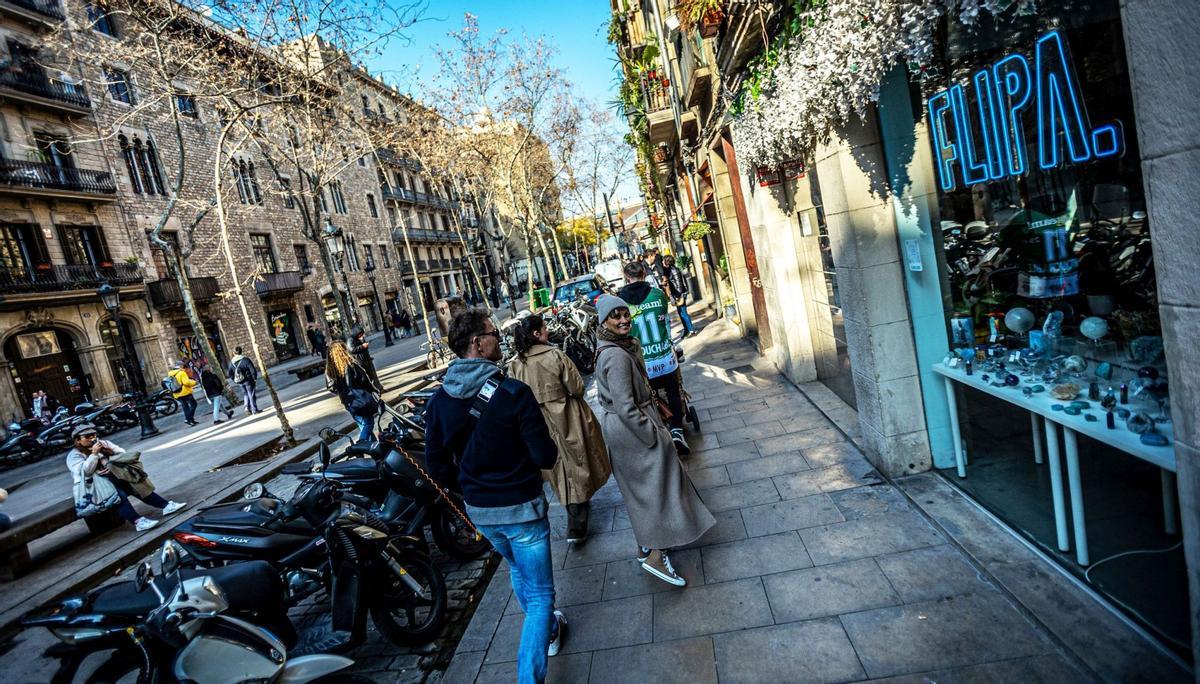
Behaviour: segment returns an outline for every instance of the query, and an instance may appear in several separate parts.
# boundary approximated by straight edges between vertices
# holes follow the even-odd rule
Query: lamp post
[[[380,316],[385,338],[385,347],[393,346],[393,340],[390,329],[389,321],[384,318],[384,313],[377,288],[375,272],[376,268],[373,260],[369,260],[364,270],[367,274],[372,287],[375,303]]]
[[[104,283],[97,289],[97,294],[105,308],[113,318],[117,336],[123,349],[123,360],[126,372],[140,395],[135,405],[135,410],[138,416],[141,429],[141,440],[161,433],[153,421],[146,404],[147,399],[144,379],[136,363],[136,353],[131,340],[124,332],[120,318],[120,291],[108,283]]]
[[[345,252],[345,236],[341,228],[332,223],[331,219],[327,218],[325,226],[322,232],[322,238],[331,257],[335,268],[341,275],[346,298],[352,297],[348,276],[342,260]],[[357,321],[354,304],[348,299],[345,307],[350,320],[343,322],[343,336],[347,338],[351,329]]]

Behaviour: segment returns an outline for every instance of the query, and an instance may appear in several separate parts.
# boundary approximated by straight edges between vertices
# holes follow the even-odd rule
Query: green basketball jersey
[[[678,365],[675,355],[668,312],[668,300],[663,291],[652,287],[650,293],[641,304],[630,304],[632,320],[632,333],[641,343],[648,376],[654,378],[674,372]]]

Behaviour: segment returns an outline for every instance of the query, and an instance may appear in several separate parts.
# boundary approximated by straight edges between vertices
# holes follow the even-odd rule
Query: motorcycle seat
[[[366,441],[349,445],[343,452],[343,456],[350,458],[362,457],[369,456],[373,458],[381,458],[386,455],[388,448],[386,444],[381,442],[364,442]]]
[[[284,595],[282,581],[270,564],[264,561],[249,561],[207,570],[183,569],[182,574],[184,579],[207,575],[211,577],[225,593],[230,605],[229,612],[238,614],[267,613],[278,609]],[[117,617],[138,618],[146,615],[161,604],[154,591],[148,587],[140,593],[136,591],[134,582],[127,581],[100,588],[94,593],[91,608],[92,612]],[[156,585],[166,596],[176,588],[175,577],[166,578],[160,577],[155,579]]]
[[[325,474],[332,479],[349,480],[371,480],[378,477],[378,466],[374,459],[358,458],[330,465]]]

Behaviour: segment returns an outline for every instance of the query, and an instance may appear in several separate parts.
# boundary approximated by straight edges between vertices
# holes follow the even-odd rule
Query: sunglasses
[[[97,437],[97,433],[85,433],[78,436],[81,439],[93,439]]]

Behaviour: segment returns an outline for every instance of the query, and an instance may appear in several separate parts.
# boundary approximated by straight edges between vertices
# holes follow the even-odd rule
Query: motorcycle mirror
[[[163,545],[160,552],[160,560],[161,572],[165,575],[173,573],[179,568],[180,562],[180,557],[179,550],[172,541],[168,540]]]
[[[323,469],[327,469],[331,461],[331,453],[327,444],[322,442],[319,446],[319,458]]]
[[[242,495],[244,500],[255,500],[263,497],[266,493],[265,486],[261,483],[253,483],[244,487]]]
[[[143,592],[153,579],[153,572],[151,564],[147,561],[143,561],[137,568],[135,576],[135,590],[139,593]]]

